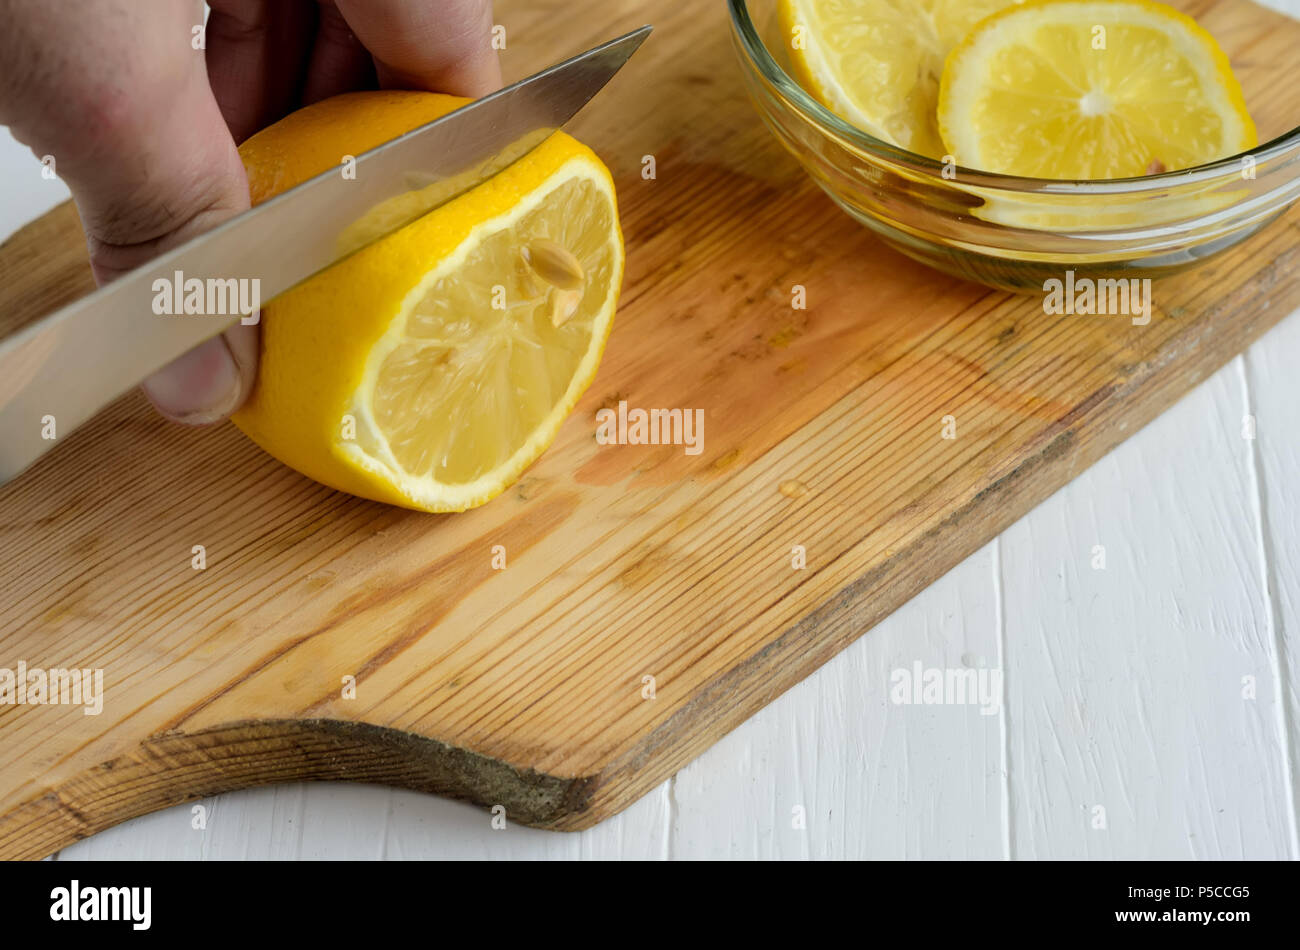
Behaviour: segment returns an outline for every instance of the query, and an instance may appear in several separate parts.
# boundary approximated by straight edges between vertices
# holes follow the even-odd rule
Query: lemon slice
[[[320,482],[360,496],[427,511],[459,511],[482,504],[507,488],[549,445],[596,372],[615,312],[623,271],[623,249],[612,179],[595,154],[560,132],[491,179],[419,218],[273,301],[263,312],[263,352],[257,388],[234,422],[272,455]],[[351,116],[394,108],[418,126],[428,112],[381,100],[357,103],[319,116],[325,132],[297,144],[330,155],[355,154],[369,146],[350,137]],[[263,169],[250,163],[250,180],[260,179]],[[350,139],[343,153],[337,136]]]
[[[1008,9],[984,21],[949,57],[942,80],[938,120],[947,149],[961,165],[1004,174],[1067,180],[1127,178],[1187,168],[1244,151],[1257,145],[1257,133],[1227,58],[1211,36],[1188,17],[1164,5],[1144,0],[1054,0]]]
[[[939,87],[946,57],[979,20],[1011,4],[1014,0],[780,0],[780,19],[797,79],[822,103],[850,123],[891,144],[938,159],[944,154],[935,118]]]

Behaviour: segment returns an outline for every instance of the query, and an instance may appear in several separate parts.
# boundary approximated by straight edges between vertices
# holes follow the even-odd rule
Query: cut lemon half
[[[1190,18],[1166,6],[1146,0],[1051,0],[1008,9],[987,19],[948,57],[939,98],[939,125],[947,149],[960,165],[1003,174],[1065,180],[1126,178],[1187,168],[1239,153],[1257,145],[1257,133],[1228,60],[1213,38]]]
[[[559,132],[481,185],[442,205],[271,302],[262,312],[263,346],[257,387],[233,421],[269,453],[319,482],[364,497],[427,511],[460,511],[484,503],[507,488],[547,448],[595,374],[612,324],[623,273],[623,249],[613,183],[607,169],[588,148]],[[432,96],[419,93],[371,93],[340,97],[294,114],[301,132],[303,114],[321,108],[312,137],[295,144],[314,149],[321,162],[301,161],[304,177],[379,143],[358,140],[356,130],[378,110],[411,129],[428,120]],[[248,160],[254,138],[243,149],[255,195],[266,197],[296,182],[289,178],[262,194],[256,183],[270,170]],[[382,142],[395,130],[387,126],[376,132]]]
[[[935,117],[940,82],[947,56],[979,20],[1019,0],[780,0],[779,17],[797,80],[822,103],[851,124],[891,144],[940,160],[944,152]]]

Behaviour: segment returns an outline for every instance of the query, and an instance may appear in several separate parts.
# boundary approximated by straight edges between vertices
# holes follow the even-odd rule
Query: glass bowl
[[[994,287],[1020,292],[1043,292],[1045,280],[1062,278],[1066,271],[1096,278],[1159,277],[1193,267],[1243,241],[1278,217],[1300,194],[1300,103],[1299,68],[1293,62],[1267,63],[1247,57],[1247,69],[1226,45],[1250,106],[1254,100],[1278,103],[1278,95],[1251,96],[1254,90],[1297,88],[1289,115],[1254,115],[1263,144],[1248,152],[1191,169],[1133,179],[1071,182],[1003,176],[954,166],[893,146],[848,124],[816,100],[792,78],[777,15],[778,0],[728,0],[736,48],[749,95],[769,128],[837,204],[899,251],[936,269]],[[1169,5],[1182,8],[1190,4],[1176,0]]]

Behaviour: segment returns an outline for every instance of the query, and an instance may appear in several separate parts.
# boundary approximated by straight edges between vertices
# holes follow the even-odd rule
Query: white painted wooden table
[[[558,834],[515,826],[493,831],[486,811],[412,792],[339,784],[300,784],[233,793],[205,801],[206,828],[195,829],[191,804],[142,817],[63,850],[61,858],[1300,858],[1296,819],[1300,722],[1300,314],[1294,314],[1150,425],[647,797],[588,833]],[[919,661],[926,668],[996,667],[1004,672],[1001,709],[984,716],[977,705],[902,705],[889,702],[891,672]],[[0,130],[0,237],[67,197],[61,182],[42,180],[36,159]],[[1300,0],[1273,0],[1273,5],[1300,17]],[[1254,417],[1255,439],[1243,437],[1245,417]],[[1097,546],[1104,547],[1105,568],[1095,568]]]

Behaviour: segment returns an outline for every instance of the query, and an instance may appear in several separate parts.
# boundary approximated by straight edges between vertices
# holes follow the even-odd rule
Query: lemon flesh
[[[550,440],[595,371],[612,316],[622,266],[612,196],[600,175],[578,164],[525,199],[505,217],[489,222],[413,288],[390,332],[371,350],[353,408],[362,425],[357,442],[339,447],[358,464],[402,484],[413,500],[427,499],[427,504],[456,506],[499,491],[503,479],[513,480]],[[566,301],[564,288],[549,284],[528,265],[526,249],[544,241],[563,247],[580,263],[584,281],[579,299]]]
[[[594,153],[564,133],[556,133],[487,180],[447,201],[447,185],[414,182],[411,196],[379,208],[339,238],[346,246],[367,246],[269,303],[262,311],[262,353],[256,388],[233,422],[270,454],[320,483],[367,498],[431,512],[461,511],[484,503],[510,486],[554,440],[564,420],[595,376],[612,323],[623,276],[623,248],[612,178]],[[309,107],[253,137],[241,148],[255,201],[264,199],[464,103],[431,93],[351,93]],[[414,215],[415,220],[371,244],[368,231]]]
[[[938,160],[945,154],[936,121],[938,94],[946,57],[981,19],[1019,0],[780,0],[780,18],[797,78],[816,98],[846,121],[887,142]]]
[[[1210,35],[1188,17],[1164,5],[1138,0],[1062,0],[1011,8],[982,22],[948,59],[940,92],[939,123],[947,151],[963,166],[1017,176],[1073,180],[1125,178],[1188,168],[1244,151],[1257,145],[1256,131],[1226,57]]]

